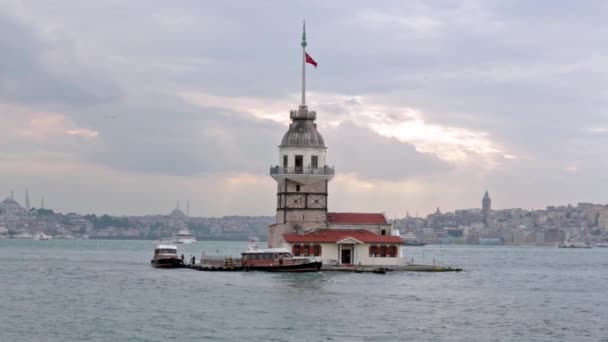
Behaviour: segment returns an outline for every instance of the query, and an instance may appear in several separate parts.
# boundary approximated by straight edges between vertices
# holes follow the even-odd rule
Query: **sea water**
[[[458,273],[422,273],[396,272],[384,274],[329,273],[285,274],[253,272],[202,272],[186,269],[163,270],[149,267],[154,241],[46,240],[0,240],[0,341],[261,341],[608,341],[608,249],[560,249],[552,247],[446,246],[404,247],[404,254],[415,262],[463,267],[465,271]],[[198,259],[203,251],[208,255],[237,255],[248,246],[246,242],[200,242],[178,247],[187,260],[193,254]]]

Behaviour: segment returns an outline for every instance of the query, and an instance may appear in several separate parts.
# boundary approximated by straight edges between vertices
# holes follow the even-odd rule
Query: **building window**
[[[288,167],[288,157],[289,156],[285,155],[283,157],[283,167],[286,168]]]
[[[313,246],[314,256],[321,256],[321,245],[317,244]]]
[[[382,236],[386,235],[386,230],[381,230],[381,235],[384,235]]]
[[[293,256],[300,256],[300,245],[296,245],[298,244],[294,245],[293,244],[292,251]]]
[[[300,185],[296,185],[296,191],[299,192],[300,190]]]
[[[369,248],[369,256],[372,257],[397,257],[398,251],[398,246],[383,246],[371,245]]]
[[[308,245],[304,245],[304,256],[310,256],[310,246]]]
[[[318,156],[311,156],[311,168],[315,169],[318,168]]]

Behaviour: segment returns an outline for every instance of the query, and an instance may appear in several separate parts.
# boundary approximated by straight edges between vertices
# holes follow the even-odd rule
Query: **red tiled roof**
[[[292,233],[283,235],[284,240],[289,243],[335,243],[348,238],[352,238],[365,243],[404,243],[400,236],[379,235],[367,230],[361,229],[356,230],[342,229],[322,229],[304,234],[298,234]]]
[[[337,213],[327,213],[327,220],[329,223],[340,224],[368,224],[385,225],[389,224],[382,213]]]

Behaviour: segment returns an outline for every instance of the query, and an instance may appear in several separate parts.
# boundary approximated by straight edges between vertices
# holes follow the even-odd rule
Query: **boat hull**
[[[258,266],[250,265],[245,266],[242,268],[246,271],[255,271],[278,272],[316,272],[320,271],[323,262],[309,262],[307,263],[296,264],[286,265],[256,265]]]
[[[411,247],[417,247],[415,246],[421,247],[426,245],[426,243],[418,242],[407,242],[407,240],[404,244],[404,246]]]
[[[181,260],[177,259],[152,259],[151,262],[151,266],[155,268],[178,268],[182,266],[181,264]]]

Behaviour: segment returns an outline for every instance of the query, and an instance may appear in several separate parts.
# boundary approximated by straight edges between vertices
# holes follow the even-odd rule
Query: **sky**
[[[329,188],[329,211],[384,212],[390,217],[427,214],[439,207],[443,212],[464,208],[479,208],[484,191],[488,189],[495,208],[541,209],[546,206],[582,202],[608,203],[608,91],[608,3],[601,1],[336,1],[95,1],[0,1],[0,197],[8,197],[12,189],[21,203],[28,188],[33,207],[44,197],[46,207],[63,212],[133,215],[166,213],[189,200],[191,216],[275,215],[276,183],[268,176],[270,165],[278,163],[278,146],[289,122],[289,110],[298,108],[300,92],[302,19],[306,19],[309,54],[318,62],[318,68],[307,67],[307,103],[317,114],[318,128],[328,148],[328,163],[337,169]]]

